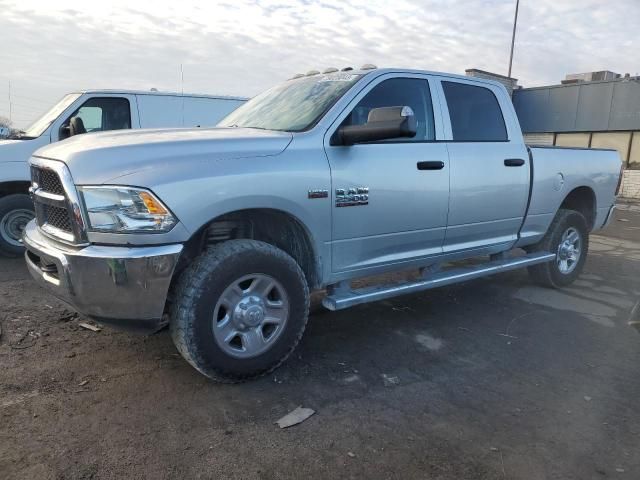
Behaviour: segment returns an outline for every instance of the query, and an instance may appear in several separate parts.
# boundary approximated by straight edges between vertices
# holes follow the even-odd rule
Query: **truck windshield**
[[[82,94],[76,93],[68,94],[64,97],[46,113],[37,120],[20,135],[20,138],[37,138],[59,117],[62,112],[74,102]]]
[[[345,72],[317,75],[288,81],[274,87],[256,96],[241,106],[221,121],[217,126],[224,127],[242,127],[295,132],[306,130],[315,125],[331,106],[355,84],[362,75]]]

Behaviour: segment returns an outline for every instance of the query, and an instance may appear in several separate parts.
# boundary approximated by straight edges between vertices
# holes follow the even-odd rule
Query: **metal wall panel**
[[[587,82],[577,84],[518,90],[514,91],[513,102],[524,133],[551,132],[560,132],[640,130],[640,79],[636,78],[599,82]]]
[[[640,169],[640,131],[633,132],[633,136],[628,163],[628,168],[636,169]]]
[[[575,127],[575,131],[607,131],[609,123],[609,116],[613,94],[614,87],[614,83],[596,83],[594,84],[585,84],[576,89],[579,93],[579,96]]]
[[[639,81],[629,80],[615,83],[610,117],[608,127],[609,130],[640,130],[640,85]]]
[[[540,132],[549,132],[550,124],[545,115],[548,111],[549,93],[549,89],[531,89],[529,90],[518,90],[514,92],[513,101],[523,132],[529,133]]]
[[[591,146],[594,148],[611,148],[617,150],[624,164],[626,164],[628,159],[630,141],[631,139],[631,132],[598,132],[600,133],[593,133]]]
[[[548,109],[549,113],[550,131],[558,132],[575,131],[577,106],[578,108],[579,89],[575,88],[552,88],[550,92]]]
[[[574,147],[578,147],[585,148],[589,147],[590,133],[560,133],[556,135],[555,146]]]
[[[537,145],[554,146],[554,139],[555,135],[552,133],[531,133],[527,134],[524,134],[524,140],[527,145]]]

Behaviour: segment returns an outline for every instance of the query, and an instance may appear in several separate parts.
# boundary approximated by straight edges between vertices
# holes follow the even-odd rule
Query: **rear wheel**
[[[34,218],[33,205],[31,198],[25,194],[13,194],[0,198],[0,254],[9,257],[18,257],[24,252],[24,248],[21,242],[22,233],[27,223]]]
[[[309,292],[304,274],[293,258],[274,246],[253,240],[232,240],[221,244],[201,255],[182,273],[175,290],[175,301],[172,307],[170,329],[175,345],[186,360],[199,371],[213,380],[225,382],[238,382],[262,375],[275,369],[285,360],[299,342],[306,325],[309,306]]]
[[[529,273],[535,282],[548,287],[557,288],[569,285],[578,277],[582,270],[587,257],[589,240],[587,223],[583,215],[577,211],[561,209],[554,219],[547,233],[540,242],[529,249],[529,251],[547,251],[557,254],[554,261],[529,267]]]

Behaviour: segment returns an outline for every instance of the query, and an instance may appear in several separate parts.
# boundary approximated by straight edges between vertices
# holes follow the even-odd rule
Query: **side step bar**
[[[547,252],[536,252],[519,257],[495,260],[475,266],[450,269],[431,274],[419,280],[405,283],[386,285],[379,285],[357,289],[345,288],[337,288],[323,299],[323,307],[333,311],[348,308],[359,304],[382,300],[393,297],[457,283],[511,270],[517,269],[551,261],[556,258],[556,254]]]

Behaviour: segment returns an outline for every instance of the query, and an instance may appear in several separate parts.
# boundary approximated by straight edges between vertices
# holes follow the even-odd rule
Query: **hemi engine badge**
[[[319,189],[315,189],[313,190],[309,190],[308,193],[308,198],[311,199],[324,198],[328,198],[328,190]]]

